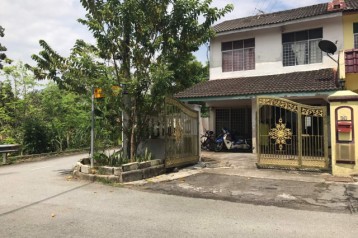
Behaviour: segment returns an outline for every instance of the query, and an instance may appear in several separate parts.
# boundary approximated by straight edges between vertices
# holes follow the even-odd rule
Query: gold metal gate
[[[286,99],[267,97],[257,97],[257,126],[258,150],[258,165],[262,167],[307,168],[328,168],[328,145],[327,122],[327,109],[323,106],[311,106],[297,103]]]
[[[193,110],[184,104],[172,98],[166,98],[165,101],[165,151],[165,164],[166,168],[176,167],[195,163],[199,161],[199,114],[197,111]]]

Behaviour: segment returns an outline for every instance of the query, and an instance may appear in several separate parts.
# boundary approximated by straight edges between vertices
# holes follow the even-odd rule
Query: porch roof
[[[339,90],[336,78],[336,72],[331,68],[327,69],[323,69],[311,71],[298,72],[282,74],[248,77],[235,78],[211,80],[200,83],[174,95],[177,99],[190,99],[195,100],[195,99],[216,97],[239,96],[250,96],[266,94],[295,93],[318,92],[322,92]]]

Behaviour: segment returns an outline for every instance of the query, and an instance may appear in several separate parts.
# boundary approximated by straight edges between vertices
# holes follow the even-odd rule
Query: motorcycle
[[[217,137],[216,142],[215,151],[218,152],[225,150],[223,149],[234,151],[239,151],[239,150],[243,151],[247,151],[251,150],[251,146],[248,139],[243,139],[241,138],[235,139],[233,135],[226,129],[222,129],[222,133],[223,132],[221,135]]]
[[[207,130],[204,135],[201,136],[201,149],[204,150],[214,151],[215,149],[216,144],[215,139],[214,132],[209,130]]]

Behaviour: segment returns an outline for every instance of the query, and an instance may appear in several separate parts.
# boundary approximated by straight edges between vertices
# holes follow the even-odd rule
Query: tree
[[[175,78],[192,58],[191,52],[196,51],[200,45],[208,41],[214,33],[210,26],[217,20],[233,9],[230,4],[221,9],[210,7],[212,0],[125,0],[121,1],[115,0],[80,0],[87,13],[85,18],[78,21],[86,26],[97,40],[97,44],[94,48],[99,53],[95,56],[102,58],[102,64],[92,58],[91,68],[83,65],[72,64],[70,68],[66,68],[68,61],[58,56],[46,43],[40,42],[44,49],[39,56],[32,56],[37,62],[38,75],[51,78],[60,83],[67,83],[69,79],[65,73],[71,70],[85,72],[90,76],[94,73],[99,72],[97,66],[106,63],[114,70],[106,71],[106,77],[101,76],[112,82],[127,84],[129,95],[121,100],[120,107],[128,119],[127,127],[123,129],[129,139],[130,157],[133,162],[135,158],[137,145],[143,138],[143,133],[151,116],[156,115],[161,109],[162,100],[165,95],[174,92],[176,85],[183,88],[185,79]],[[59,58],[62,64],[57,64]],[[199,17],[204,20],[199,22]]]
[[[6,47],[1,45],[1,43],[0,43],[0,69],[4,68],[3,67],[2,61],[6,59],[6,54],[2,53],[1,52],[8,50],[6,48]],[[4,30],[5,30],[0,24],[0,37],[4,37]]]
[[[174,73],[173,78],[175,85],[176,86],[172,88],[172,94],[178,93],[179,92],[196,84],[209,79],[209,66],[207,62],[204,66],[201,62],[197,61],[193,55],[192,55],[188,58],[188,60],[183,62],[183,63],[177,65],[176,64],[174,69],[173,67],[173,71]],[[174,66],[173,64],[172,67]]]
[[[16,98],[21,97],[26,97],[27,93],[30,91],[34,90],[34,88],[38,85],[33,74],[23,63],[24,62],[19,61],[16,65],[10,66],[5,66],[3,69],[4,75],[8,80],[13,82],[14,87],[13,91]]]
[[[36,117],[34,118],[29,118],[25,121],[23,126],[24,130],[23,146],[25,151],[30,154],[38,154],[48,152],[50,151],[49,135],[46,126],[42,120],[38,120],[40,119]]]
[[[90,99],[87,100],[79,95],[68,91],[59,89],[58,85],[50,84],[41,92],[41,105],[44,115],[46,115],[44,119],[50,132],[52,148],[57,151],[62,151],[67,148],[83,147],[83,142],[88,142],[89,135],[86,132],[86,137],[81,141],[77,140],[81,137],[77,137],[76,134],[81,135],[86,131],[90,123],[89,117]]]
[[[68,100],[75,96],[81,102],[88,100],[90,103],[91,95],[91,87],[101,87],[106,95],[105,104],[99,101],[95,103],[97,107],[96,112],[101,111],[101,116],[99,121],[101,122],[100,132],[96,134],[99,143],[106,139],[104,135],[107,135],[106,144],[112,145],[118,143],[119,138],[114,137],[121,137],[121,111],[118,105],[119,98],[112,95],[112,86],[117,84],[114,77],[112,75],[113,69],[106,60],[101,60],[98,55],[99,51],[95,46],[88,44],[81,40],[77,40],[73,48],[69,57],[65,58],[61,56],[56,52],[44,41],[39,42],[44,49],[37,55],[32,56],[37,63],[38,67],[32,67],[27,65],[34,73],[38,79],[50,79],[57,83],[61,90],[61,94],[66,95]],[[83,143],[88,137],[90,129],[89,119],[84,121],[87,122],[86,129],[82,126],[82,131],[74,130],[70,133],[66,128],[61,126],[61,123],[52,123],[52,131],[55,132],[53,142],[59,146],[63,144],[63,138],[66,137],[68,142],[63,145],[71,147],[83,147]],[[56,100],[59,91],[52,86],[52,90],[45,90],[45,98],[48,94],[50,99],[53,93]],[[60,109],[59,113],[65,113],[65,115],[71,115],[77,110],[74,105],[79,105],[78,101],[72,103],[71,113],[66,113]],[[57,105],[63,103],[57,100]],[[72,136],[71,145],[69,139]],[[47,108],[57,108],[56,106]],[[89,132],[85,136],[84,132]],[[66,122],[63,126],[67,125]]]
[[[0,69],[4,68],[3,67],[3,62],[7,63],[11,63],[11,60],[7,58],[6,54],[1,52],[7,51],[7,48],[0,43]],[[4,37],[4,33],[5,29],[0,25],[0,37]]]
[[[3,81],[5,82],[0,82],[0,144],[12,143],[16,141],[15,136],[13,129],[16,122],[15,117],[14,103],[16,103],[16,100],[12,91],[11,83],[8,81]]]

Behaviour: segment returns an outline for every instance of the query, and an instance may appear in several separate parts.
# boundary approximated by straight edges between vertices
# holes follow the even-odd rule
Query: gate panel
[[[258,97],[257,102],[258,108],[257,112],[258,134],[258,165],[263,166],[293,167],[328,168],[328,148],[327,127],[326,122],[327,116],[325,107],[317,107],[300,104],[289,100],[277,98],[263,97]]]
[[[301,110],[301,116],[302,126],[301,131],[302,135],[302,167],[311,167],[328,168],[328,150],[327,113],[325,107],[315,107],[304,105],[302,105]]]
[[[176,167],[195,163],[199,161],[199,113],[176,100],[171,98],[165,98],[165,154],[166,152],[165,160],[165,164],[166,168]]]

